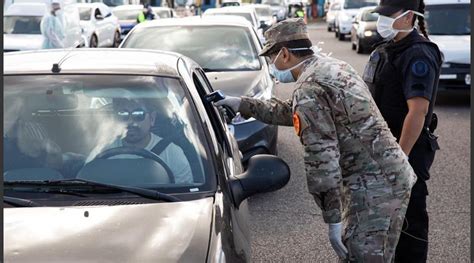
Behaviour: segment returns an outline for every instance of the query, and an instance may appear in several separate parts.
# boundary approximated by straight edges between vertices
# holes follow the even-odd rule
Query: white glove
[[[342,224],[340,221],[339,223],[329,224],[329,238],[331,245],[332,246],[334,250],[341,259],[347,259],[348,255],[348,251],[346,247],[344,245],[342,241]]]
[[[228,105],[234,112],[238,112],[241,103],[241,99],[240,97],[226,96],[226,98],[216,102],[214,104],[219,107],[220,106]]]

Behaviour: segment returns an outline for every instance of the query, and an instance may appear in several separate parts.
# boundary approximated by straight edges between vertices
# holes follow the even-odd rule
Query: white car
[[[42,49],[44,38],[41,33],[40,26],[43,17],[47,12],[47,5],[43,3],[14,3],[9,6],[4,15],[4,21],[3,25],[4,29],[4,52]],[[74,47],[78,47],[86,45],[81,33],[81,28],[79,22],[79,13],[75,5],[67,5],[63,7],[63,13],[62,17],[65,28],[64,48]]]
[[[160,18],[172,18],[176,17],[176,13],[175,12],[172,8],[166,7],[152,7],[152,9],[159,17]]]
[[[340,0],[341,5],[339,10],[337,11],[335,19],[335,36],[340,40],[344,40],[346,35],[350,35],[352,26],[352,21],[353,23],[355,17],[358,13],[360,8],[370,6],[374,6],[378,5],[379,0]]]
[[[262,27],[258,21],[257,15],[255,11],[252,7],[244,6],[228,6],[230,7],[216,8],[210,8],[206,10],[203,14],[204,16],[213,15],[228,15],[239,16],[243,17],[252,24],[253,27],[257,34],[262,45],[265,43],[265,39],[263,35],[263,31]]]
[[[100,3],[87,3],[83,4],[77,4],[80,15],[80,23],[87,41],[88,47],[94,48],[99,47],[118,47],[121,41],[121,28],[117,17],[112,14],[110,8],[104,4]]]
[[[258,4],[250,4],[252,5],[247,5],[254,8],[258,19],[260,24],[264,24],[268,27],[269,27],[276,23],[277,19],[273,14],[272,9],[270,5]]]
[[[112,12],[119,20],[120,25],[121,29],[121,38],[123,39],[133,27],[137,24],[137,20],[138,16],[143,9],[144,9],[144,5],[122,5],[113,8]],[[159,16],[153,11],[154,15],[154,19],[159,19]]]
[[[335,1],[331,3],[330,2],[328,10],[326,14],[326,18],[327,28],[328,32],[334,31],[335,27],[335,20],[337,13],[341,8],[341,3],[336,1]]]
[[[471,22],[470,5],[470,0],[425,0],[425,17],[430,40],[437,44],[444,57],[440,75],[439,86],[440,89],[469,89],[471,82],[470,68],[471,66],[471,51],[470,53],[471,42],[470,37],[471,31],[470,20]]]

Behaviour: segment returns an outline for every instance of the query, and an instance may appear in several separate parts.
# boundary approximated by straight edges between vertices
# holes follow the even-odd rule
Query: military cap
[[[271,26],[264,34],[266,42],[263,49],[259,54],[261,56],[266,56],[268,51],[269,51],[278,43],[295,40],[301,40],[305,39],[310,40],[307,30],[306,24],[304,23],[304,19],[300,18],[294,18],[292,19],[287,19]]]
[[[386,16],[390,16],[395,13],[401,10],[409,10],[418,11],[419,9],[420,1],[418,0],[381,0],[379,4],[372,12],[374,13],[378,13],[381,15]]]

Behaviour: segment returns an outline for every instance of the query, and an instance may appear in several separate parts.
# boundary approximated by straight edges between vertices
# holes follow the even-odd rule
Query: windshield
[[[81,7],[79,8],[80,20],[85,21],[87,21],[91,19],[91,8]]]
[[[146,76],[102,75],[39,75],[35,76],[4,76],[4,181],[81,179],[103,183],[164,190],[175,189],[186,192],[199,191],[209,186],[209,172],[207,148],[203,144],[205,139],[195,111],[179,80],[174,78]]]
[[[171,16],[170,17],[170,12],[167,10],[154,10],[157,15],[161,18],[170,18]]]
[[[103,0],[103,3],[108,6],[113,7],[123,5],[124,5],[128,2],[125,0]]]
[[[119,20],[136,20],[141,10],[142,9],[133,9],[131,10],[114,10],[113,13]]]
[[[250,34],[247,28],[227,26],[171,26],[167,27],[140,28],[132,32],[122,46],[124,48],[155,49],[176,52],[189,57],[195,61],[203,68],[208,71],[259,70],[261,65]]]
[[[41,16],[4,16],[4,34],[41,34],[40,25],[42,18]]]
[[[470,4],[456,4],[454,5],[427,5],[425,13],[425,17],[427,24],[427,29],[430,35],[470,35],[471,31],[470,12]]]
[[[378,0],[346,0],[344,3],[344,9],[358,9],[363,7],[372,6],[376,6],[378,2]]]
[[[368,10],[363,13],[362,18],[361,20],[364,21],[368,21],[366,22],[373,21],[377,21],[378,19],[378,14],[376,13],[372,13],[372,10]]]
[[[278,6],[282,4],[282,0],[263,0],[262,3],[263,4],[271,5],[274,6]]]
[[[255,9],[258,16],[272,16],[272,12],[271,8],[261,7],[256,7]]]

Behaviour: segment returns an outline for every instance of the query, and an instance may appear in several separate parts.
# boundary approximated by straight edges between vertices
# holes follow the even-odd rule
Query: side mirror
[[[260,193],[275,191],[285,186],[288,182],[290,178],[290,170],[288,165],[279,157],[271,155],[262,154],[253,156],[249,159],[247,169],[244,173],[231,178],[229,182],[232,192],[234,201],[234,205],[238,208],[242,201],[255,194]]]
[[[105,18],[101,15],[97,15],[94,17],[98,20],[102,20]]]

